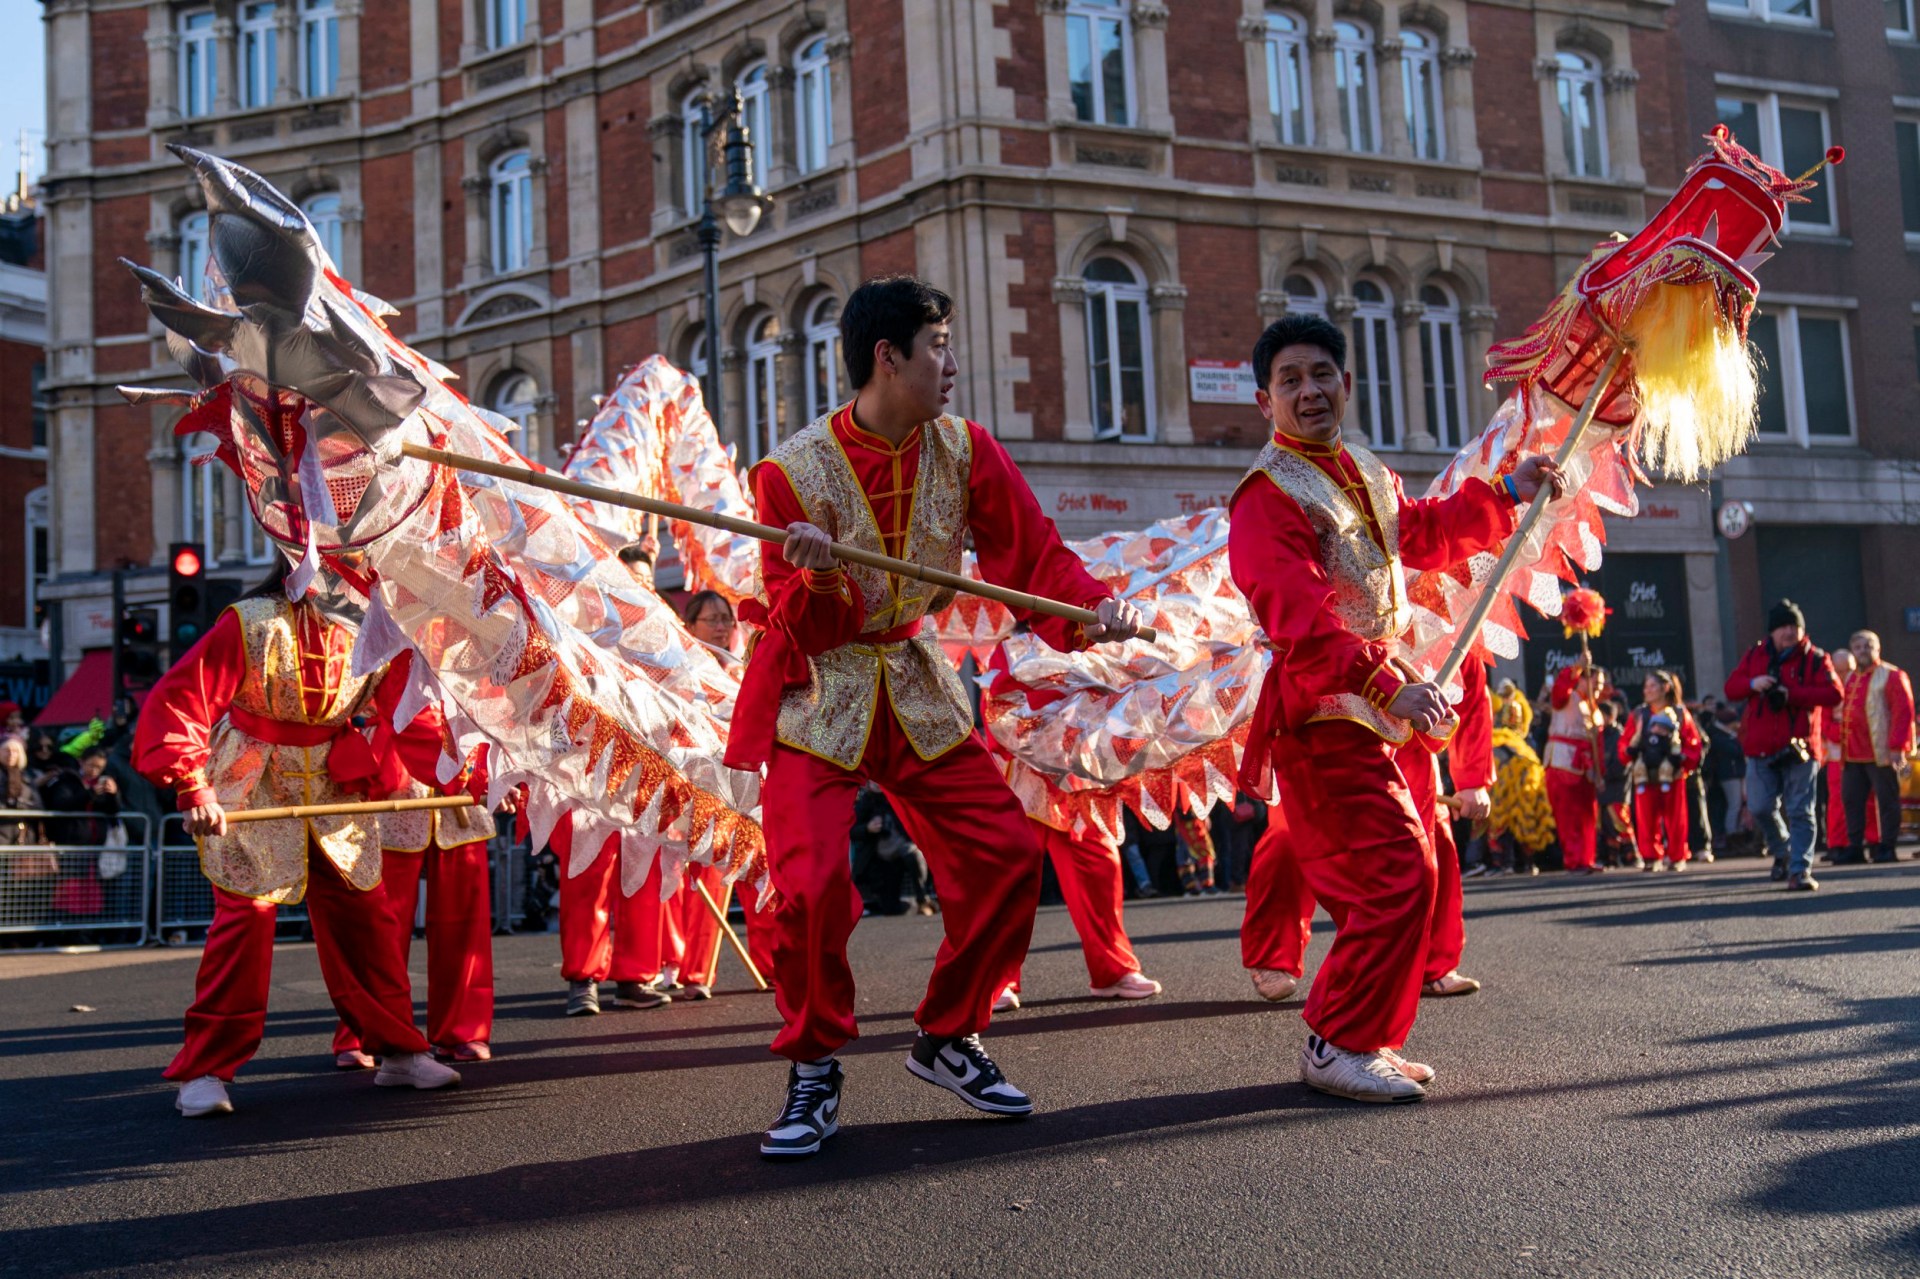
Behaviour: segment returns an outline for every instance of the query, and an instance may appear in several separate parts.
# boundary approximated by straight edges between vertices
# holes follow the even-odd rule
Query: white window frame
[[[1819,116],[1822,132],[1820,149],[1823,157],[1832,140],[1832,125],[1830,112],[1825,102],[1771,90],[1742,88],[1716,84],[1715,89],[1717,119],[1719,99],[1731,99],[1755,105],[1760,122],[1760,137],[1757,145],[1748,144],[1755,154],[1774,167],[1786,171],[1780,117],[1782,108],[1814,112]],[[1828,219],[1824,222],[1812,221],[1805,204],[1787,204],[1784,233],[1834,236],[1839,234],[1838,198],[1836,189],[1830,184],[1826,189]]]
[[[750,464],[766,456],[780,443],[778,358],[780,347],[780,329],[776,318],[770,314],[763,314],[750,321],[745,352],[745,372],[744,389],[746,436]]]
[[[1786,436],[1756,431],[1755,440],[1760,443],[1790,444],[1805,448],[1856,445],[1858,438],[1858,421],[1852,372],[1851,338],[1847,310],[1838,307],[1795,304],[1776,304],[1765,307],[1763,313],[1774,320],[1780,349],[1780,378],[1787,428]],[[1846,434],[1814,433],[1809,429],[1804,360],[1802,356],[1800,324],[1803,318],[1834,322],[1839,328],[1848,430]]]
[[[1308,48],[1308,23],[1299,15],[1289,11],[1276,11],[1266,14],[1267,29],[1265,52],[1268,83],[1268,105],[1277,141],[1287,145],[1309,146],[1314,140],[1313,101],[1311,63]],[[1289,91],[1298,98],[1300,129],[1294,130],[1288,99]]]
[[[1379,154],[1383,148],[1378,70],[1374,33],[1369,25],[1356,19],[1344,18],[1335,23],[1336,39],[1334,49],[1335,94],[1339,103],[1347,150],[1363,154]],[[1370,136],[1364,146],[1356,136],[1355,124],[1361,120],[1363,112]]]
[[[686,95],[682,105],[682,157],[681,194],[685,216],[696,217],[701,213],[705,201],[708,163],[710,159],[704,127],[703,104],[704,90],[696,89]]]
[[[520,43],[527,38],[528,12],[528,0],[484,0],[484,36],[486,49],[490,51],[504,49]]]
[[[1403,51],[1400,60],[1404,108],[1409,144],[1413,154],[1420,159],[1439,160],[1446,158],[1445,109],[1438,56],[1440,43],[1437,37],[1424,29],[1407,28],[1402,31]],[[1431,144],[1422,148],[1423,136]]]
[[[826,38],[822,36],[806,43],[795,62],[795,111],[796,131],[795,148],[796,168],[800,174],[810,174],[826,167],[834,140],[832,110],[831,60],[826,51]]]
[[[23,578],[25,587],[24,620],[30,627],[45,583],[50,577],[51,541],[51,510],[50,487],[44,485],[28,491],[23,503],[25,526]],[[42,565],[36,554],[36,533],[42,534],[48,553],[48,562]]]
[[[708,376],[707,343],[707,335],[704,327],[696,326],[688,340],[687,351],[687,370],[703,383]]]
[[[1915,143],[1906,159],[1916,166],[1920,166],[1920,120],[1910,115],[1897,115],[1894,120],[1896,150],[1901,149],[1901,129],[1903,125],[1915,131]],[[1902,194],[1902,223],[1905,240],[1909,247],[1920,247],[1920,231],[1906,226],[1908,211],[1905,198],[1904,169],[1899,162],[1902,157],[1896,156],[1895,179],[1901,182]]]
[[[1807,0],[1809,15],[1796,15],[1779,13],[1774,10],[1775,0],[1708,0],[1707,8],[1710,14],[1732,15],[1758,21],[1805,27],[1816,27],[1820,24],[1819,0]]]
[[[269,106],[274,102],[278,68],[277,6],[273,0],[248,0],[238,6],[236,31],[237,103],[241,109],[255,109]]]
[[[524,269],[530,264],[533,241],[533,200],[532,159],[529,151],[522,147],[495,158],[489,165],[488,229],[490,258],[494,274],[503,275]]]
[[[837,299],[824,294],[809,306],[805,326],[807,415],[810,422],[828,413],[842,402],[841,336],[838,319]]]
[[[767,62],[758,62],[742,69],[736,83],[741,103],[740,121],[745,127],[750,145],[753,183],[763,189],[767,186],[772,146],[771,113],[771,93]]]
[[[324,191],[309,197],[300,207],[313,226],[317,237],[339,271],[343,254],[343,230],[342,197],[338,192]]]
[[[1897,5],[1900,11],[1900,26],[1888,26],[1885,33],[1894,40],[1914,40],[1920,33],[1916,28],[1915,0],[1888,0],[1888,2]]]
[[[1444,449],[1459,449],[1469,436],[1462,322],[1464,317],[1454,290],[1437,280],[1422,288],[1421,348],[1424,365],[1421,394],[1428,397],[1428,386],[1434,388],[1427,400],[1428,430]],[[1451,355],[1452,379],[1450,387],[1441,375],[1446,368],[1445,355]],[[1444,296],[1444,303],[1435,303],[1426,296],[1430,289]]]
[[[514,423],[519,429],[518,445],[524,450],[529,449],[534,419],[538,411],[539,391],[538,382],[531,373],[518,368],[510,369],[496,377],[487,405],[492,412]],[[511,393],[524,389],[527,393],[517,397]]]
[[[1406,420],[1401,393],[1401,370],[1399,364],[1399,347],[1393,292],[1384,281],[1368,275],[1355,282],[1352,327],[1352,364],[1356,372],[1353,405],[1355,424],[1364,430],[1372,447],[1385,451],[1405,448]],[[1379,291],[1380,300],[1361,300],[1360,289],[1368,286]],[[1364,411],[1360,389],[1363,380],[1369,384]],[[1360,420],[1363,412],[1368,420]]]
[[[338,92],[338,19],[335,0],[301,0],[301,92],[303,97],[312,98],[331,96]]]
[[[1149,286],[1137,265],[1116,253],[1104,250],[1089,260],[1088,267],[1100,260],[1114,261],[1133,274],[1133,283],[1088,280],[1083,278],[1085,290],[1085,318],[1089,373],[1090,412],[1094,417],[1094,438],[1129,443],[1152,443],[1157,437],[1153,336]],[[1125,434],[1123,380],[1119,334],[1119,318],[1122,307],[1137,307],[1140,334],[1143,420],[1141,433]],[[1094,310],[1102,307],[1109,347],[1107,354],[1108,401],[1114,411],[1113,421],[1103,423],[1098,416],[1099,394],[1094,378],[1098,376]]]
[[[1604,70],[1597,57],[1574,50],[1562,50],[1555,54],[1555,89],[1561,149],[1568,174],[1575,177],[1600,179],[1610,176],[1611,162],[1604,96]],[[1587,132],[1572,113],[1570,98],[1586,98],[1591,115],[1591,132],[1597,144],[1598,171],[1588,171],[1587,148],[1582,144]]]
[[[220,483],[224,469],[217,463],[198,464],[193,459],[212,456],[219,446],[213,436],[200,432],[193,432],[181,438],[179,449],[181,472],[181,540],[199,543],[210,565],[220,563],[221,538]]]
[[[181,285],[189,295],[204,303],[209,301],[208,270],[210,259],[210,217],[206,211],[195,211],[184,216],[179,223],[178,275]]]
[[[218,44],[215,32],[216,16],[211,7],[182,11],[176,17],[176,31],[178,38],[177,67],[178,100],[181,116],[189,118],[211,115],[215,110],[218,97]]]
[[[1077,117],[1090,123],[1127,127],[1137,125],[1137,80],[1130,6],[1123,0],[1068,0],[1065,17],[1069,51],[1073,48],[1076,30],[1080,32],[1088,51],[1089,116]],[[1124,99],[1116,112],[1106,98],[1105,78],[1100,65],[1098,35],[1104,26],[1117,29],[1122,54]],[[1068,73],[1071,84],[1072,69],[1070,52]]]

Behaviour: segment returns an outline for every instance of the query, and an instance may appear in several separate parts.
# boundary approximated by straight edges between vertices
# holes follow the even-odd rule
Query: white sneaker
[[[1097,998],[1113,998],[1125,1000],[1140,1000],[1150,998],[1163,992],[1162,984],[1136,971],[1125,974],[1111,985],[1091,988],[1091,994]]]
[[[195,1118],[215,1114],[232,1114],[233,1108],[223,1081],[216,1076],[206,1075],[189,1081],[181,1086],[176,1097],[176,1107],[184,1117]]]
[[[429,1090],[459,1084],[462,1078],[457,1071],[437,1061],[428,1053],[389,1055],[383,1058],[374,1079],[375,1085],[391,1087],[409,1087],[421,1090]]]
[[[1251,969],[1250,974],[1253,985],[1258,995],[1268,1002],[1281,1002],[1291,997],[1297,989],[1300,979],[1283,970]]]
[[[1431,1066],[1404,1058],[1400,1053],[1392,1049],[1382,1048],[1379,1054],[1410,1080],[1422,1085],[1432,1082],[1437,1074]]]
[[[1301,1079],[1310,1087],[1329,1094],[1363,1102],[1382,1103],[1414,1102],[1423,1099],[1427,1093],[1421,1085],[1403,1074],[1382,1053],[1357,1053],[1340,1049],[1314,1035],[1309,1037],[1301,1055]]]
[[[1020,997],[1016,987],[1010,983],[997,995],[992,1005],[992,1012],[999,1013],[1014,1010],[1021,1007]]]

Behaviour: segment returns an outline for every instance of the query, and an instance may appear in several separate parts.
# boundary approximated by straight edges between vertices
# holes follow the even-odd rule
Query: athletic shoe
[[[435,1046],[433,1052],[436,1058],[464,1063],[482,1062],[491,1060],[490,1045],[484,1041],[470,1041],[453,1047]]]
[[[1477,863],[1461,872],[1464,880],[1484,876],[1488,871],[1488,867],[1483,863]]]
[[[1789,891],[1816,891],[1820,885],[1810,870],[1809,871],[1803,874],[1790,874],[1787,879],[1786,886]]]
[[[936,915],[938,911],[937,904],[931,900],[918,901],[914,909],[914,913],[920,916],[929,917]]]
[[[1378,1054],[1385,1059],[1406,1078],[1423,1086],[1434,1080],[1436,1073],[1432,1067],[1426,1064],[1409,1060],[1393,1049],[1383,1048]]]
[[[798,1062],[790,1067],[786,1102],[776,1123],[765,1133],[759,1150],[763,1157],[777,1159],[806,1157],[818,1153],[823,1142],[838,1131],[838,1113],[844,1081],[844,1072],[838,1060],[828,1059],[823,1070],[811,1063],[808,1068],[820,1072],[803,1076]]]
[[[1292,996],[1297,989],[1300,979],[1283,970],[1261,969],[1251,969],[1250,976],[1254,987],[1260,998],[1269,1002],[1283,1002]]]
[[[1447,997],[1467,995],[1478,991],[1481,987],[1481,983],[1454,970],[1441,977],[1425,983],[1421,991],[1422,997]]]
[[[1008,1082],[998,1067],[986,1053],[977,1034],[952,1039],[930,1036],[922,1029],[911,1049],[906,1068],[919,1078],[950,1090],[976,1109],[997,1114],[1020,1116],[1031,1114],[1034,1104],[1026,1094]]]
[[[1356,1053],[1337,1048],[1316,1035],[1310,1035],[1301,1054],[1301,1079],[1310,1087],[1329,1094],[1363,1102],[1390,1103],[1420,1101],[1427,1094],[1422,1086],[1402,1073],[1381,1053]]]
[[[1146,977],[1138,971],[1125,974],[1117,981],[1110,985],[1091,988],[1091,994],[1097,998],[1112,998],[1126,1000],[1138,1000],[1150,998],[1161,993],[1163,988],[1160,982]]]
[[[591,980],[570,982],[565,1011],[565,1015],[570,1017],[598,1015],[601,1010],[598,995],[597,983]]]
[[[461,1083],[460,1074],[450,1067],[438,1062],[428,1053],[392,1054],[383,1057],[374,1080],[376,1085],[386,1087],[406,1087],[422,1090],[432,1090]]]
[[[230,1113],[234,1110],[223,1081],[214,1075],[206,1075],[187,1082],[179,1088],[176,1098],[176,1108],[184,1117],[191,1118]]]
[[[1713,864],[1716,860],[1716,855],[1710,848],[1702,851],[1697,855],[1697,860],[1707,864]]]
[[[357,1048],[337,1053],[335,1059],[336,1070],[361,1070],[374,1068],[376,1063],[372,1056]]]
[[[1782,882],[1788,878],[1788,862],[1784,859],[1775,859],[1772,864],[1770,878],[1772,882]]]
[[[1017,987],[1010,983],[996,996],[992,1006],[992,1012],[999,1013],[1015,1010],[1021,1007],[1021,1003]]]
[[[1688,860],[1676,860],[1669,863],[1669,869],[1673,872],[1678,873],[1684,871],[1688,865]]]
[[[1881,845],[1873,848],[1868,859],[1875,864],[1897,863],[1899,858],[1896,850],[1889,846]]]
[[[695,1000],[708,1000],[712,998],[712,983],[689,983],[684,986],[683,998]]]
[[[635,981],[624,981],[615,983],[615,992],[612,1002],[617,1007],[631,1009],[651,1009],[671,1002],[670,996],[647,984]]]

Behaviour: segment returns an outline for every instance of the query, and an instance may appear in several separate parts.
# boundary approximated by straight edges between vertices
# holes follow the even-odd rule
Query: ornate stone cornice
[[[1492,331],[1498,319],[1498,309],[1488,306],[1474,306],[1467,309],[1464,318],[1465,327],[1470,331],[1475,332]]]
[[[1533,68],[1536,79],[1553,79],[1558,76],[1560,69],[1557,59],[1548,57],[1542,57],[1535,60],[1533,64]]]
[[[1152,310],[1184,310],[1189,291],[1185,286],[1172,283],[1153,284],[1149,289],[1149,305]]]
[[[845,59],[853,46],[853,37],[849,34],[843,33],[829,37],[824,46],[824,52],[830,60],[839,61]]]
[[[1470,66],[1476,59],[1476,50],[1467,46],[1449,46],[1442,49],[1439,55],[1439,60],[1444,67],[1461,67]]]
[[[1142,0],[1136,0],[1132,10],[1132,19],[1136,26],[1148,29],[1164,29],[1168,24],[1171,12],[1163,5]]]
[[[1329,53],[1337,46],[1339,38],[1337,32],[1329,28],[1323,28],[1312,31],[1308,38],[1308,43],[1313,50],[1320,53]]]
[[[652,117],[647,128],[651,137],[658,139],[670,139],[678,135],[685,122],[684,117],[676,113]]]
[[[1349,295],[1338,295],[1329,300],[1327,308],[1329,318],[1334,324],[1344,325],[1351,320],[1357,308],[1357,301]]]
[[[1257,309],[1261,317],[1269,322],[1281,318],[1287,314],[1289,303],[1288,295],[1283,290],[1261,290],[1257,296]]]
[[[484,194],[489,186],[489,180],[485,174],[471,174],[461,179],[460,185],[463,191],[471,197],[478,197]]]
[[[1065,13],[1069,5],[1069,0],[1036,0],[1036,8],[1042,15],[1060,15]]]
[[[1395,313],[1401,327],[1405,327],[1418,322],[1426,314],[1427,308],[1425,304],[1416,300],[1407,300],[1396,304]]]
[[[1632,92],[1640,79],[1639,73],[1634,68],[1619,68],[1606,73],[1602,81],[1604,89],[1608,94],[1627,92]]]
[[[783,91],[792,87],[795,79],[795,75],[791,67],[780,64],[767,66],[766,79],[770,89],[777,91]]]
[[[1269,25],[1263,17],[1253,16],[1244,16],[1239,19],[1237,27],[1238,36],[1242,41],[1252,43],[1264,43],[1270,31]]]
[[[1383,62],[1396,62],[1404,55],[1406,47],[1404,41],[1398,38],[1383,38],[1377,42],[1375,48],[1377,57]]]

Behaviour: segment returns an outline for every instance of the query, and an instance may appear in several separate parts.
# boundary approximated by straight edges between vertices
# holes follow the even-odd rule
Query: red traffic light
[[[174,551],[172,559],[172,573],[185,577],[195,577],[201,573],[203,565],[200,553],[194,546],[181,546]]]

